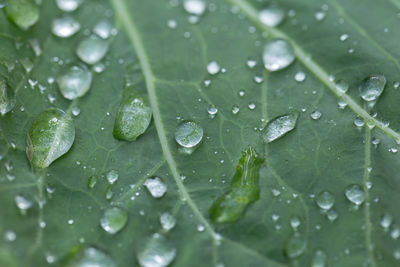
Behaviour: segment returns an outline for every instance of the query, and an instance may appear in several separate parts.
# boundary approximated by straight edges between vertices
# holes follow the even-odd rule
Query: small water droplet
[[[323,10],[317,10],[314,14],[314,16],[317,21],[321,21],[325,19],[327,15],[325,11]]]
[[[159,177],[156,177],[152,178],[147,178],[145,182],[144,181],[144,186],[147,188],[151,195],[155,198],[161,198],[167,191],[167,186]]]
[[[106,175],[107,181],[108,179],[109,184],[113,184],[118,180],[119,176],[118,172],[114,170],[109,171]]]
[[[72,254],[73,256],[72,260],[66,265],[69,267],[117,267],[117,265],[112,259],[109,255],[106,254],[102,251],[96,248],[90,247],[89,248],[85,248],[79,251],[79,250],[74,254]],[[75,246],[74,248],[74,252],[76,250]]]
[[[283,10],[276,5],[270,5],[270,6],[260,11],[258,15],[259,20],[265,25],[270,27],[274,27],[278,25],[283,21],[285,14]]]
[[[52,25],[52,33],[57,36],[63,38],[67,38],[73,35],[79,31],[81,27],[80,23],[74,18],[72,16],[68,15],[64,15],[60,17],[53,20]]]
[[[161,214],[160,219],[160,224],[161,224],[163,229],[167,231],[168,231],[174,228],[176,223],[176,219],[169,213],[167,212],[165,212]]]
[[[15,106],[16,102],[16,97],[15,93],[7,84],[4,80],[0,80],[0,115],[4,115],[11,111]]]
[[[317,250],[314,254],[314,255],[312,259],[311,267],[325,267],[327,258],[326,253],[321,250]]]
[[[364,120],[362,118],[358,117],[354,120],[354,125],[358,127],[363,127],[365,124]]]
[[[286,244],[285,248],[285,252],[288,257],[292,259],[298,257],[302,255],[306,249],[307,244],[305,239],[301,233],[295,232],[289,239]]]
[[[57,7],[61,10],[65,12],[71,12],[76,10],[80,5],[83,1],[84,0],[56,0]]]
[[[317,205],[322,209],[327,210],[329,210],[334,206],[335,200],[334,196],[329,192],[328,191],[324,191],[320,193],[319,193],[315,200]]]
[[[7,230],[4,235],[5,240],[9,242],[12,242],[16,240],[16,236],[17,237],[15,232],[10,230]]]
[[[377,100],[378,98],[382,93],[386,84],[386,79],[384,75],[373,75],[364,79],[359,87],[360,94],[362,99],[369,102]]]
[[[238,105],[233,105],[231,111],[233,115],[237,115],[239,113],[240,109]]]
[[[138,247],[137,253],[137,257],[139,262],[142,267],[166,267],[172,262],[175,257],[176,253],[176,248],[162,235],[155,233],[150,237],[143,242],[141,246]]]
[[[359,185],[354,184],[349,186],[348,186],[345,191],[345,195],[348,200],[354,204],[358,206],[362,204],[365,200],[365,193]]]
[[[207,66],[207,70],[210,75],[214,75],[218,73],[219,73],[220,69],[220,68],[219,64],[215,61],[211,61]]]
[[[207,110],[208,113],[210,118],[214,118],[218,112],[218,108],[213,104],[210,104]]]
[[[256,107],[255,103],[249,103],[248,107],[250,110],[254,110]]]
[[[264,142],[269,143],[283,136],[294,129],[296,125],[298,117],[298,113],[292,113],[284,115],[283,115],[276,118],[268,122],[268,123],[264,129],[263,130],[262,129]]]
[[[183,6],[186,12],[193,15],[199,16],[203,15],[206,9],[206,3],[202,0],[186,0],[183,2]]]
[[[342,41],[342,42],[347,40],[349,37],[349,35],[347,34],[343,34],[341,35],[340,36],[340,41]]]
[[[72,100],[84,96],[89,90],[91,86],[92,80],[92,74],[84,64],[79,64],[75,65],[72,65],[68,67],[61,72],[57,78],[57,82],[60,91],[63,96],[67,99]]]
[[[306,78],[306,74],[304,72],[300,71],[296,73],[294,77],[295,81],[299,82],[303,82]]]
[[[388,213],[384,213],[381,218],[380,223],[381,227],[386,228],[386,229],[390,227],[393,221],[393,217],[392,215]]]
[[[328,211],[326,215],[327,215],[328,220],[332,222],[336,220],[337,219],[339,215],[335,210],[332,209]]]
[[[252,69],[257,65],[257,61],[253,59],[248,59],[246,65],[247,63],[247,66],[251,69]]]
[[[94,26],[93,31],[93,32],[103,39],[108,39],[110,36],[112,32],[113,28],[113,26],[110,21],[106,20],[101,20]]]
[[[338,91],[342,94],[343,94],[347,92],[349,88],[349,84],[344,80],[339,80],[335,82],[335,86]]]
[[[316,110],[310,114],[310,116],[313,120],[317,120],[321,118],[322,114],[320,111]]]
[[[23,195],[17,195],[15,198],[15,203],[18,209],[20,210],[22,214],[26,214],[26,211],[30,208],[31,208],[33,204],[31,200],[25,196]]]
[[[196,123],[191,121],[186,121],[188,122],[184,122],[177,127],[175,133],[175,139],[177,143],[183,147],[187,148],[191,148],[197,146],[201,141],[203,137],[204,131],[203,133],[203,128]]]
[[[87,37],[81,41],[78,45],[76,49],[76,53],[79,58],[84,62],[88,64],[94,64],[98,62],[105,56],[108,51],[109,47],[109,44],[107,40],[104,40],[96,35],[89,35],[91,36]]]
[[[293,216],[290,220],[290,225],[294,231],[298,231],[297,230],[301,223],[300,218],[296,216]]]
[[[107,209],[104,213],[100,221],[101,226],[106,232],[111,234],[115,234],[121,230],[126,224],[128,220],[128,216],[127,212],[117,207],[114,207]]]
[[[287,67],[294,62],[295,58],[293,49],[291,45],[286,41],[282,39],[274,39],[266,44],[264,48],[263,55],[264,68],[271,72],[278,71],[283,69]]]
[[[206,228],[202,225],[200,223],[197,227],[197,231],[199,232],[203,232],[205,229]]]

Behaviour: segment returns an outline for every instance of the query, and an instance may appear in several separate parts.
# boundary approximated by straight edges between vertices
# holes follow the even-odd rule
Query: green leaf
[[[326,261],[326,266],[399,266],[400,213],[397,208],[400,187],[398,142],[400,141],[399,90],[400,51],[398,46],[400,1],[394,0],[353,2],[342,0],[281,0],[278,5],[256,0],[205,0],[206,8],[182,1],[136,0],[85,0],[69,13],[80,25],[80,30],[66,39],[52,34],[52,22],[66,14],[56,6],[62,1],[33,1],[24,8],[29,16],[11,15],[10,8],[27,0],[10,0],[0,11],[0,81],[2,115],[0,119],[0,237],[0,266],[79,266],[89,262],[111,266],[139,266],[154,263],[180,267],[193,266],[314,266]],[[210,210],[214,203],[231,189],[242,153],[251,145],[265,160],[258,173],[258,196],[233,223],[213,223]],[[114,138],[114,127],[128,85],[147,99],[153,117],[148,127],[143,124],[135,141],[126,142]],[[49,110],[65,110],[70,125],[75,126],[75,139],[67,153],[47,158],[57,131],[49,131],[41,116]],[[61,94],[57,80],[72,64],[85,64],[91,74],[90,90],[77,86],[70,101]],[[299,115],[292,130],[268,143],[264,142],[263,129],[277,118],[298,111]],[[124,216],[112,223],[118,230],[113,235],[104,230],[101,220],[106,211],[114,208],[127,212],[126,225]],[[197,124],[194,136],[186,136],[193,147],[182,147],[176,140],[176,131],[185,121]],[[44,154],[31,153],[32,167],[26,155],[27,134],[43,149]],[[159,217],[166,213],[172,215],[176,222],[174,227],[162,227]],[[265,64],[276,59],[274,50],[289,56],[281,65]],[[101,46],[78,48],[83,40],[100,41]],[[284,40],[286,49],[282,53],[281,46],[264,48],[277,40]],[[264,17],[272,12],[286,17],[269,20]],[[261,22],[258,12],[272,6],[274,11],[264,12]],[[152,190],[166,189],[165,193],[153,197]],[[111,22],[112,28],[99,25],[104,20]],[[373,97],[361,97],[366,87]],[[16,94],[16,105],[9,105]],[[381,77],[373,82],[369,77]],[[46,142],[37,141],[46,136]]]

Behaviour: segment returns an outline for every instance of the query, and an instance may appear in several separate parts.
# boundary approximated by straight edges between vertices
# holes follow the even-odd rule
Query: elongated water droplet
[[[113,25],[107,20],[101,20],[94,26],[93,31],[96,34],[103,39],[107,39],[109,38],[111,34],[113,29]]]
[[[176,248],[162,235],[155,233],[149,238],[138,248],[137,253],[137,257],[139,262],[142,267],[166,267],[172,262],[176,255]]]
[[[333,206],[335,202],[335,198],[334,197],[331,193],[327,191],[322,191],[324,192],[319,193],[316,199],[316,202],[318,206],[322,209],[326,210],[330,210]]]
[[[0,115],[4,115],[9,112],[13,109],[16,103],[16,96],[14,91],[9,87],[5,81],[0,79]]]
[[[278,71],[283,69],[287,67],[294,62],[295,58],[293,48],[289,43],[284,40],[280,39],[274,39],[266,44],[264,48],[263,55],[264,68],[271,72]]]
[[[317,250],[314,254],[313,258],[312,259],[311,267],[325,267],[327,258],[326,253],[321,250]]]
[[[264,160],[259,155],[254,148],[250,147],[242,152],[242,156],[239,161],[236,167],[236,172],[232,180],[232,183],[229,191],[215,201],[210,210],[210,216],[212,221],[216,223],[234,222],[243,216],[245,209],[253,202],[259,199],[259,169]]]
[[[269,143],[283,136],[294,129],[296,125],[298,117],[298,113],[296,112],[297,113],[292,113],[280,116],[268,122],[268,123],[262,132],[264,142]]]
[[[364,79],[359,87],[360,94],[362,99],[369,102],[370,101],[374,101],[378,99],[378,98],[382,93],[386,84],[386,79],[384,75],[373,75]]]
[[[108,172],[106,176],[107,179],[110,184],[113,184],[118,180],[119,176],[118,172],[114,170],[112,170]]]
[[[198,16],[203,15],[206,9],[206,3],[202,0],[185,0],[183,4],[185,11],[191,14]]]
[[[84,96],[89,90],[91,86],[92,80],[92,75],[86,66],[82,64],[74,65],[68,67],[62,72],[60,74],[57,78],[57,82],[60,91],[63,96],[67,99],[72,100]]]
[[[106,232],[111,234],[115,234],[121,230],[126,224],[128,220],[128,216],[127,212],[117,207],[114,207],[107,209],[104,213],[100,221],[101,226]]]
[[[287,242],[285,247],[285,251],[286,255],[290,258],[294,258],[298,257],[303,254],[306,249],[307,244],[305,239],[303,235],[297,232],[295,232],[292,236]]]
[[[170,213],[166,212],[164,212],[160,217],[160,222],[164,230],[168,231],[175,227],[176,221],[176,220]]]
[[[17,25],[20,29],[26,30],[30,27],[37,23],[39,19],[39,9],[37,5],[33,1],[27,0],[8,0],[6,5],[5,10],[9,19]]]
[[[82,250],[73,257],[70,262],[67,263],[66,267],[117,267],[117,265],[112,259],[112,258],[100,250],[92,247],[90,247]],[[77,248],[73,248],[74,252]]]
[[[80,5],[83,1],[84,0],[56,0],[57,7],[61,10],[65,12],[71,12],[76,10]]]
[[[107,53],[109,48],[109,44],[107,40],[104,40],[96,35],[92,35],[88,37],[87,37],[81,41],[78,45],[76,49],[76,53],[79,58],[84,62],[88,64],[94,64],[101,60],[106,54]]]
[[[27,136],[26,147],[26,154],[33,167],[38,168],[46,168],[54,161],[69,151],[75,139],[75,129],[73,121],[71,117],[63,111],[59,109],[50,108],[39,115],[34,121],[31,126]]]
[[[365,200],[365,193],[361,187],[361,186],[354,184],[349,186],[348,186],[345,191],[345,195],[348,200],[358,206],[362,204]]]
[[[260,11],[258,17],[261,22],[265,25],[267,26],[274,27],[278,25],[283,21],[285,14],[283,10],[277,6],[276,5],[272,5],[267,8]]]
[[[88,181],[88,186],[90,189],[94,188],[97,183],[98,177],[97,175],[94,175],[90,176],[90,177]]]
[[[184,122],[177,127],[175,133],[175,139],[177,143],[183,147],[187,148],[191,148],[197,146],[201,141],[203,137],[204,131],[203,133],[203,128],[196,123],[191,121],[186,121],[188,122]]]
[[[118,110],[115,120],[114,128],[113,133],[114,137],[120,140],[131,141],[135,140],[146,131],[150,124],[152,115],[152,110],[149,103],[147,97],[136,91],[134,89],[132,86],[128,86],[125,90],[123,99]]]
[[[53,20],[52,27],[52,33],[57,36],[62,38],[66,38],[71,36],[78,32],[80,30],[81,26],[79,22],[71,16],[69,15],[64,15],[60,17]]]
[[[144,185],[148,190],[154,198],[161,198],[167,191],[167,186],[159,177],[156,177],[152,178],[148,178],[144,183]]]

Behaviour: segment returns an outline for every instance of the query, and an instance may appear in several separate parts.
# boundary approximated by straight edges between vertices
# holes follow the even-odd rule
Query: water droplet
[[[304,72],[300,71],[296,73],[294,77],[295,81],[299,82],[303,82],[306,78],[306,74]]]
[[[160,224],[161,224],[163,229],[167,231],[168,231],[174,228],[176,223],[176,219],[169,213],[168,212],[164,212],[160,217]]]
[[[101,226],[106,232],[111,234],[115,234],[121,230],[126,224],[128,220],[128,216],[127,212],[117,207],[114,207],[107,209],[104,213],[100,221]]]
[[[176,20],[171,19],[170,21],[169,19],[167,23],[168,27],[168,28],[172,29],[176,29],[178,25],[176,21]]]
[[[238,105],[233,105],[231,111],[233,115],[237,115],[239,113],[240,109]]]
[[[76,49],[76,53],[79,58],[84,62],[88,64],[94,64],[98,62],[105,56],[108,51],[109,47],[109,44],[107,40],[102,39],[96,35],[92,35],[88,37],[87,37],[81,41],[78,45]]]
[[[278,71],[283,69],[287,67],[294,62],[295,58],[293,48],[289,43],[284,40],[280,39],[274,39],[266,44],[264,48],[263,55],[264,68],[271,72]]]
[[[97,175],[94,175],[90,176],[90,177],[88,181],[88,186],[90,189],[94,188],[97,183],[98,177]]]
[[[288,257],[292,259],[298,257],[302,255],[306,249],[306,245],[307,245],[306,241],[302,234],[295,232],[289,239],[286,244],[285,248],[285,252]]]
[[[294,231],[297,231],[297,228],[300,226],[301,222],[299,217],[295,216],[293,216],[290,220],[290,225]]]
[[[90,247],[82,250],[77,253],[73,254],[74,255],[72,260],[66,265],[69,267],[117,267],[117,265],[112,259],[112,258],[100,250],[92,247]],[[76,251],[76,248],[74,248],[74,251]]]
[[[79,64],[75,65],[71,65],[62,71],[57,78],[57,82],[60,91],[63,96],[67,99],[72,100],[84,96],[89,90],[91,86],[92,80],[92,74],[84,64]]]
[[[153,178],[147,178],[145,182],[144,181],[144,185],[148,190],[154,198],[161,198],[167,191],[167,186],[159,177],[155,177]]]
[[[4,80],[0,80],[0,115],[4,115],[11,111],[14,107],[16,103],[16,96],[14,92],[7,84]]]
[[[220,68],[219,64],[215,61],[211,61],[207,66],[207,70],[210,75],[214,75],[218,73],[219,73],[220,69]]]
[[[16,233],[14,231],[8,230],[6,231],[4,236],[6,241],[11,242],[15,241],[16,239]]]
[[[13,22],[21,29],[26,30],[30,27],[37,23],[40,15],[39,8],[33,1],[23,0],[8,0],[5,9],[6,14],[7,12],[7,17]]]
[[[80,24],[76,19],[69,15],[64,15],[60,17],[53,20],[52,27],[52,33],[57,36],[62,38],[66,38],[71,36],[78,32],[80,30],[81,26]]]
[[[69,151],[75,139],[75,129],[73,121],[70,116],[60,109],[50,108],[39,115],[32,124],[28,133],[26,143],[26,153],[29,160],[34,167],[39,168],[46,168],[54,161]]]
[[[20,60],[20,62],[24,68],[27,73],[31,72],[32,68],[33,68],[33,64],[31,60],[28,58],[22,58],[24,59]]]
[[[264,161],[253,147],[249,147],[244,152],[243,150],[242,155],[236,167],[236,172],[233,178],[229,191],[215,201],[210,210],[210,217],[213,222],[219,223],[232,222],[236,221],[243,216],[245,209],[252,203],[259,199],[259,169]]]
[[[365,193],[359,185],[354,184],[349,186],[348,186],[345,191],[345,195],[348,200],[354,204],[358,206],[362,204],[365,200]]]
[[[183,4],[185,11],[189,13],[197,16],[201,16],[205,12],[206,8],[206,3],[202,0],[185,0],[183,3]]]
[[[342,34],[340,37],[340,41],[342,41],[342,42],[347,40],[349,37],[349,35],[347,34]]]
[[[251,69],[252,69],[257,65],[257,61],[252,59],[248,59],[247,62],[247,66]]]
[[[76,10],[80,5],[83,1],[84,0],[56,0],[57,7],[61,10],[65,12],[71,12]]]
[[[283,10],[277,6],[275,5],[271,5],[265,9],[261,10],[258,15],[259,20],[265,25],[267,26],[274,27],[278,25],[283,21],[285,14]]]
[[[105,195],[107,200],[111,200],[114,194],[114,191],[113,193],[112,189],[110,185],[109,188],[108,186],[105,192]]]
[[[345,81],[343,80],[339,80],[335,82],[335,86],[338,91],[342,94],[346,93],[347,92],[349,88],[349,84]]]
[[[109,184],[113,184],[118,180],[119,176],[118,172],[114,170],[109,171],[106,175],[107,181],[108,179]]]
[[[322,114],[320,111],[316,110],[310,114],[310,116],[313,120],[317,120],[321,118]]]
[[[256,74],[253,78],[253,79],[257,84],[261,84],[264,80],[263,76],[257,75]]]
[[[110,36],[113,29],[113,25],[107,20],[101,20],[94,26],[93,31],[96,34],[103,39],[108,39]]]
[[[203,128],[196,123],[191,121],[186,121],[188,122],[184,122],[177,127],[175,133],[175,139],[177,143],[183,147],[187,148],[191,148],[197,146],[201,141],[203,137],[204,131],[203,133]]]
[[[384,213],[382,217],[381,216],[380,224],[383,228],[387,228],[386,229],[390,227],[393,221],[393,217],[392,215],[388,213]]]
[[[326,253],[321,250],[317,250],[314,254],[314,255],[312,259],[311,267],[325,267],[327,258]]]
[[[197,231],[199,232],[203,232],[205,229],[204,225],[200,224],[198,225],[197,226]]]
[[[31,208],[33,204],[32,201],[25,196],[21,195],[17,195],[15,198],[15,203],[17,207],[21,212],[22,214],[26,214],[26,211],[30,208]]]
[[[71,112],[74,116],[78,116],[79,115],[81,111],[80,112],[80,108],[75,106],[75,107],[72,108]]]
[[[268,122],[266,126],[263,130],[263,136],[264,142],[269,143],[283,136],[294,129],[296,125],[298,117],[298,113],[292,113],[284,115],[283,115],[276,118]]]
[[[250,110],[254,110],[256,107],[255,103],[249,103],[248,107]]]
[[[319,193],[315,201],[316,201],[316,203],[320,208],[325,210],[329,210],[334,206],[335,200],[334,196],[329,192],[327,191],[322,191],[324,192]]]
[[[218,111],[218,109],[214,104],[210,104],[210,105],[207,110],[208,113],[210,118],[214,118],[216,115]]]
[[[137,251],[137,257],[139,262],[142,267],[166,267],[172,262],[176,255],[176,248],[162,235],[156,233],[146,240],[142,244]]]
[[[396,260],[400,260],[400,248],[395,248],[393,252],[393,256]]]
[[[314,16],[317,21],[321,21],[325,19],[327,15],[325,11],[323,10],[319,10],[315,12],[314,15]]]
[[[354,121],[354,125],[358,127],[363,127],[365,124],[363,119],[359,117],[357,117]]]
[[[400,236],[400,227],[397,225],[393,225],[392,229],[390,233],[391,238],[394,239],[398,239]]]
[[[377,100],[378,98],[382,93],[386,84],[386,79],[384,75],[373,75],[364,79],[359,87],[360,94],[362,99],[369,102]]]

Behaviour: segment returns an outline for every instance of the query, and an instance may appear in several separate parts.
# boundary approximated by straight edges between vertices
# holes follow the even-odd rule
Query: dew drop
[[[386,84],[386,79],[384,75],[374,75],[364,79],[359,87],[360,94],[362,99],[369,102],[377,100],[378,98],[382,93]]]
[[[79,115],[81,111],[80,108],[75,106],[76,107],[73,107],[71,111],[72,115],[77,116]]]
[[[74,18],[72,16],[68,15],[64,15],[60,17],[53,20],[52,25],[52,33],[57,36],[63,38],[67,38],[73,35],[79,31],[81,27],[80,23]]]
[[[247,66],[251,69],[252,69],[257,65],[257,61],[252,59],[248,59],[246,65],[247,63]]]
[[[311,267],[325,267],[327,258],[326,253],[321,250],[317,250],[314,254],[314,255],[312,259]]]
[[[174,228],[176,223],[176,219],[169,213],[167,212],[165,212],[161,214],[160,219],[160,223],[163,229],[167,231],[169,231]]]
[[[208,113],[210,118],[214,118],[218,112],[218,108],[213,104],[210,104],[210,105],[207,110]]]
[[[113,261],[111,257],[100,250],[96,248],[90,247],[82,250],[75,254],[73,258],[67,265],[69,267],[117,267],[117,264]]]
[[[283,10],[277,6],[276,5],[272,5],[260,11],[258,15],[259,20],[265,25],[270,27],[274,27],[278,25],[283,21],[285,14]]]
[[[384,213],[382,217],[381,218],[380,223],[381,227],[386,228],[386,229],[390,227],[393,221],[393,217],[392,215],[388,213]]]
[[[92,35],[88,37],[87,37],[81,41],[78,45],[76,49],[76,53],[79,58],[84,62],[88,64],[94,64],[98,62],[105,56],[108,51],[109,47],[109,44],[107,40],[102,39],[96,35]]]
[[[306,74],[304,72],[300,71],[296,73],[294,77],[295,81],[299,82],[303,82],[306,78]]]
[[[187,148],[191,148],[197,146],[202,140],[204,132],[203,133],[203,128],[196,123],[191,121],[186,121],[188,122],[184,122],[177,127],[175,133],[175,139],[177,143],[183,147]]]
[[[349,84],[344,80],[339,80],[335,82],[335,86],[338,91],[342,94],[343,94],[347,92],[349,88]]]
[[[12,110],[15,106],[16,102],[16,96],[14,91],[9,87],[5,81],[0,79],[0,113],[2,116],[6,114]]]
[[[84,0],[56,0],[57,7],[61,10],[65,12],[71,12],[76,10],[80,5],[83,1]]]
[[[106,175],[107,181],[108,179],[109,184],[113,184],[118,180],[119,176],[118,172],[114,170],[109,171]]]
[[[30,208],[31,208],[33,204],[32,201],[25,196],[21,195],[17,195],[15,198],[15,203],[17,207],[21,212],[22,214],[26,214],[26,211]]]
[[[233,115],[237,115],[239,113],[240,109],[238,105],[233,105],[231,111]]]
[[[199,16],[203,15],[206,9],[206,3],[202,0],[186,0],[183,2],[183,6],[186,12],[193,15]]]
[[[345,191],[345,195],[348,200],[354,204],[358,206],[362,204],[365,200],[365,193],[359,185],[354,184],[349,186],[348,186]]]
[[[327,15],[325,11],[323,10],[319,10],[315,12],[314,15],[314,16],[317,21],[321,21],[325,19]]]
[[[297,230],[301,223],[300,218],[296,216],[293,216],[290,220],[290,225],[294,231],[298,231]]]
[[[158,177],[155,177],[151,178],[147,178],[144,183],[144,185],[148,190],[152,196],[152,197],[156,198],[160,198],[165,195],[165,194],[167,191],[167,185]]]
[[[57,82],[60,91],[63,96],[67,99],[72,100],[84,96],[89,90],[91,86],[92,80],[92,74],[84,64],[79,64],[75,65],[72,65],[68,67],[61,72],[57,78]]]
[[[286,41],[282,39],[274,39],[266,44],[264,48],[263,55],[264,68],[271,72],[278,71],[283,69],[287,67],[294,62],[295,58],[293,49],[291,45]]]
[[[310,116],[313,120],[317,120],[321,118],[322,114],[320,111],[316,110],[310,114]]]
[[[269,143],[283,136],[294,129],[296,125],[298,117],[298,113],[292,113],[284,115],[274,118],[273,120],[269,121],[265,128],[262,131],[264,142]]]
[[[150,237],[142,243],[142,245],[138,247],[137,253],[137,257],[139,262],[142,267],[166,267],[172,262],[176,255],[176,248],[162,235],[155,233]]]
[[[319,193],[315,200],[317,205],[322,209],[325,210],[329,210],[334,206],[335,200],[334,196],[329,192],[328,191],[324,191],[320,193]]]
[[[332,222],[336,220],[337,219],[339,215],[335,210],[332,209],[328,211],[326,215],[327,215],[328,220]]]
[[[128,216],[127,212],[117,207],[114,207],[107,209],[104,213],[100,221],[101,226],[106,232],[111,234],[115,234],[121,230],[126,224],[128,220]]]
[[[287,242],[285,248],[285,252],[288,257],[292,259],[300,256],[305,252],[307,243],[302,234],[295,232]]]
[[[207,70],[210,75],[214,75],[220,72],[220,68],[219,64],[215,61],[211,61],[207,66]]]
[[[36,24],[39,19],[40,13],[39,8],[33,1],[25,0],[8,0],[5,9],[6,14],[7,12],[7,17],[19,27],[23,30],[26,30],[35,24]]]
[[[111,34],[113,29],[113,25],[107,20],[101,20],[94,26],[93,31],[96,34],[103,39],[107,39],[109,38]]]
[[[359,117],[357,117],[354,121],[354,125],[358,127],[363,127],[365,124],[363,119]]]
[[[349,37],[349,35],[347,34],[342,34],[340,37],[340,41],[342,41],[342,42],[347,40]]]

